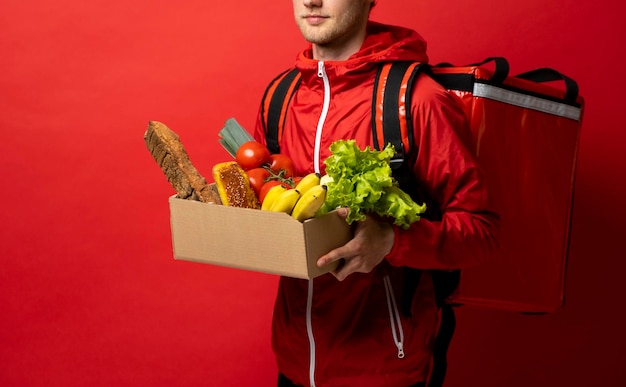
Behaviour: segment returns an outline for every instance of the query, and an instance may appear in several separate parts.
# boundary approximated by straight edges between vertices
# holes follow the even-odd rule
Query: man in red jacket
[[[424,217],[406,230],[371,216],[358,223],[351,241],[321,257],[317,264],[322,266],[341,259],[343,263],[336,271],[309,281],[284,277],[280,281],[273,319],[273,346],[279,371],[279,386],[323,386],[394,387],[425,386],[432,374],[433,353],[442,315],[441,309],[435,300],[432,271],[461,269],[481,263],[494,251],[496,244],[497,216],[490,210],[483,175],[472,152],[473,146],[465,116],[456,99],[428,76],[421,74],[416,81],[411,100],[414,142],[419,149],[417,157],[409,161],[414,180],[420,190],[436,203],[437,217]],[[372,96],[376,72],[380,63],[392,61],[427,62],[426,43],[415,31],[368,21],[374,0],[293,0],[295,19],[304,37],[310,44],[297,58],[296,65],[303,78],[289,106],[280,145],[281,152],[292,158],[300,176],[315,171],[323,173],[330,144],[339,139],[354,139],[361,148],[374,147],[371,129]],[[266,142],[261,114],[254,135],[259,142]],[[407,275],[408,268],[420,270],[419,280],[412,284]],[[401,306],[408,298],[409,304],[403,312]]]

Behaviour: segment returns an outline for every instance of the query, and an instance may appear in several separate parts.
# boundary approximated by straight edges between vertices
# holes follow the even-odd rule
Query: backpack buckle
[[[395,155],[390,159],[389,163],[392,170],[396,170],[398,169],[404,164],[405,160],[405,155],[404,144],[400,142],[400,151],[395,153]],[[399,149],[396,146],[395,149]]]

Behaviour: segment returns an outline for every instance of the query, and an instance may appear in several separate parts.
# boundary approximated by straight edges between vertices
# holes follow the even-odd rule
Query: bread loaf
[[[147,130],[144,135],[144,139],[148,149],[157,163],[176,192],[178,197],[186,199],[196,200],[209,203],[221,203],[220,197],[214,186],[207,184],[206,180],[197,170],[190,160],[188,155],[180,140],[179,136],[165,125],[159,122],[154,121],[150,121]]]
[[[222,204],[235,207],[260,209],[260,204],[255,193],[250,184],[246,172],[234,161],[217,163],[213,168],[213,175]]]

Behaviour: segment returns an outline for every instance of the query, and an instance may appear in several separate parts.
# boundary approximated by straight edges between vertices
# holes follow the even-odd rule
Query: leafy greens
[[[420,220],[420,215],[425,211],[426,206],[415,203],[409,195],[400,189],[392,174],[390,162],[395,153],[394,147],[390,144],[380,151],[366,147],[363,151],[359,148],[354,140],[338,140],[330,145],[331,155],[325,160],[326,172],[328,176],[326,200],[320,212],[325,213],[339,207],[349,207],[349,214],[346,220],[349,224],[355,221],[364,220],[367,213],[374,213],[384,217],[390,217],[394,219],[394,224],[407,229],[411,223]]]

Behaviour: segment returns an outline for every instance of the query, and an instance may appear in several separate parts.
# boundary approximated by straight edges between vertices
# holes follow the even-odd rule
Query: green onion
[[[233,118],[229,118],[225,123],[224,127],[220,130],[219,135],[220,139],[218,141],[233,158],[235,157],[237,150],[243,143],[254,140],[253,136],[248,132]]]

